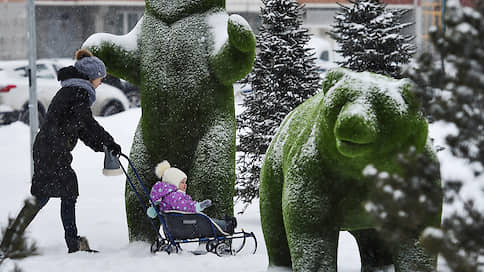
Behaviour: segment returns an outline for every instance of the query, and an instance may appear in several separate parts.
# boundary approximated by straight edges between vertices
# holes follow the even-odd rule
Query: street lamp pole
[[[29,66],[28,70],[29,84],[29,103],[28,107],[30,128],[30,161],[31,177],[33,174],[33,154],[32,150],[34,141],[37,134],[39,125],[38,122],[38,102],[37,96],[36,65],[37,54],[36,53],[36,31],[35,8],[35,4],[34,0],[27,0],[27,7],[28,29],[28,42],[29,48],[28,52]]]
[[[420,54],[422,50],[421,48],[423,44],[422,39],[422,14],[421,10],[420,5],[421,0],[415,0],[413,1],[414,7],[415,24],[415,28],[416,44]]]

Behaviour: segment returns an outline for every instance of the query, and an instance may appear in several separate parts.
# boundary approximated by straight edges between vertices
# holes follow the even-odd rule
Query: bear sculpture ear
[[[328,90],[332,88],[347,72],[347,70],[343,68],[336,68],[328,71],[323,81],[322,86],[323,93],[326,94]]]
[[[416,95],[418,92],[418,87],[414,82],[409,79],[401,79],[404,83],[402,89],[402,95],[404,100],[408,107],[408,111],[411,112],[417,112],[420,110],[421,104],[420,98]]]
[[[421,104],[419,97],[416,94],[418,86],[415,83],[408,79],[403,79],[402,94],[404,100],[407,105],[407,111],[412,123],[411,128],[411,137],[410,141],[417,150],[417,152],[423,152],[427,141],[428,133],[428,123],[420,110]]]
[[[428,132],[428,124],[426,120],[421,114],[422,113],[417,113],[415,117],[413,129],[412,133],[411,138],[412,145],[416,148],[417,152],[420,153],[424,151],[427,142]]]

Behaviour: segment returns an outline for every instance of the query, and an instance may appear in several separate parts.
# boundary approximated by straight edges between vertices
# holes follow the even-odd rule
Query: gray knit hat
[[[106,68],[103,62],[98,58],[92,55],[90,51],[83,49],[77,51],[75,56],[76,60],[74,67],[80,72],[88,76],[90,80],[106,76]]]

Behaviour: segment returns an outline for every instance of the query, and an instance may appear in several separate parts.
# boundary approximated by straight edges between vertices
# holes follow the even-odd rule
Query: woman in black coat
[[[79,194],[76,174],[71,167],[72,157],[71,153],[79,139],[96,152],[103,152],[103,146],[115,154],[119,154],[121,150],[120,146],[115,143],[113,139],[93,117],[90,107],[95,102],[95,89],[100,85],[101,81],[106,75],[106,70],[103,62],[86,50],[79,50],[76,54],[76,65],[60,69],[58,73],[58,79],[61,83],[62,88],[57,92],[48,109],[45,121],[36,137],[33,148],[34,172],[32,179],[31,194],[35,197],[31,200],[27,201],[14,222],[8,227],[0,246],[1,251],[8,252],[14,232],[23,232],[35,216],[51,197],[61,198],[61,217],[65,232],[65,238],[69,253],[81,250],[92,251],[87,244],[87,239],[78,236],[75,218],[75,204]]]

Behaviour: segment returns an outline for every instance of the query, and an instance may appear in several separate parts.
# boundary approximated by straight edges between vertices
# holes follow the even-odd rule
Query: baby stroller
[[[157,238],[152,244],[150,250],[153,253],[164,251],[169,254],[174,252],[178,253],[182,251],[181,245],[191,243],[206,244],[206,251],[221,256],[234,255],[240,252],[244,247],[248,238],[252,238],[254,242],[255,246],[252,253],[255,254],[257,247],[257,241],[253,232],[248,233],[243,230],[232,233],[227,233],[209,217],[203,213],[189,213],[175,210],[161,212],[155,208],[164,235],[161,235],[152,219],[148,217],[154,230],[157,234]],[[120,157],[124,157],[133,171],[146,196],[149,200],[152,206],[156,207],[148,191],[141,180],[137,172],[129,158],[125,154],[120,154]],[[148,207],[142,200],[140,195],[127,173],[127,172],[120,162],[120,166],[127,178],[128,182],[136,195],[145,212]],[[236,249],[232,248],[233,241],[241,239],[241,245]]]

